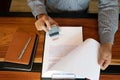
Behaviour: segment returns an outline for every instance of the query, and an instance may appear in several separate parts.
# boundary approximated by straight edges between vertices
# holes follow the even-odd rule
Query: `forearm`
[[[119,16],[118,11],[118,0],[100,0],[99,3],[99,9],[98,20],[98,24],[99,30],[100,40],[102,44],[105,43],[109,43],[113,44],[114,40],[114,36],[116,31],[117,31],[118,27],[118,14]]]
[[[46,9],[44,3],[45,5],[45,0],[27,0],[28,4],[29,8],[30,7],[35,18],[37,18],[38,15],[43,14],[47,14]]]

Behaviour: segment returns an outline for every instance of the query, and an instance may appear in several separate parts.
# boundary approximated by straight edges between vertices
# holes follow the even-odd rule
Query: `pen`
[[[18,56],[19,61],[22,57],[26,49],[30,42],[32,38],[31,35],[30,37],[25,45],[23,49],[20,53],[19,58]]]

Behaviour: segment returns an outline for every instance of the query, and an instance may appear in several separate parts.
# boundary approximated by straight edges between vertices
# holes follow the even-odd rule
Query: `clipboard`
[[[97,59],[98,52],[99,46],[99,42],[91,38],[86,40],[83,42],[77,42],[80,41],[79,35],[82,35],[80,34],[79,33],[79,28],[73,27],[69,27],[67,28],[62,28],[63,32],[66,29],[69,31],[66,33],[65,34],[60,32],[60,40],[63,37],[63,40],[56,42],[58,41],[54,41],[54,42],[50,40],[49,36],[46,35],[45,40],[44,52],[42,74],[42,79],[60,79],[60,78],[56,77],[58,78],[54,77],[57,76],[52,74],[56,73],[54,74],[63,73],[67,73],[67,74],[63,75],[57,75],[60,76],[68,76],[68,74],[69,73],[71,73],[75,74],[75,78],[73,78],[71,79],[86,80],[92,79],[93,80],[97,80],[99,79],[100,67],[98,64]],[[65,78],[67,79],[67,77],[62,77],[62,79]],[[68,54],[64,55],[62,53],[66,53]],[[59,60],[59,58],[61,55],[62,54],[62,56]],[[72,32],[74,32],[73,33],[69,33]],[[85,79],[88,78],[90,79]],[[77,31],[78,33],[76,33]],[[62,36],[63,34],[64,36]],[[76,47],[75,45],[76,43]],[[75,28],[77,29],[74,29]],[[75,35],[74,33],[75,32]],[[74,48],[71,48],[72,47]],[[53,62],[54,61],[56,62]]]
[[[56,73],[54,74],[53,75],[52,73],[51,78],[42,78],[42,80],[89,80],[91,79],[83,78],[76,78],[75,74],[69,73],[65,74],[67,73],[57,73],[59,74]]]
[[[81,44],[83,41],[82,31],[82,27],[80,26],[75,27],[77,26],[62,26],[60,27],[59,28],[59,39],[58,40],[50,41],[52,40],[50,36],[48,36],[50,35],[46,33],[45,36],[44,52],[43,55],[43,63],[42,68],[43,66],[42,71],[43,74],[45,70],[47,65],[45,65],[47,61],[46,62],[47,58],[46,56],[48,52],[45,51],[50,51],[45,49],[48,49],[47,44],[52,43],[52,44],[57,43],[55,44],[56,46],[60,44],[63,45],[64,45],[64,43],[68,44],[66,45],[67,47],[62,49],[61,47],[62,51],[65,51],[66,49],[69,50],[65,52],[67,53],[72,49],[77,46],[79,45],[77,44]],[[55,78],[55,74],[50,77],[44,77],[42,74],[42,78],[43,80],[46,79],[44,80],[49,79],[51,78],[51,79]],[[72,40],[73,38],[74,37],[76,37],[77,35],[77,38],[74,38],[75,39],[70,43],[69,44],[68,40]],[[59,76],[63,76],[61,75],[63,74],[59,75]],[[54,54],[53,52],[52,54]],[[72,46],[69,46],[70,45]]]

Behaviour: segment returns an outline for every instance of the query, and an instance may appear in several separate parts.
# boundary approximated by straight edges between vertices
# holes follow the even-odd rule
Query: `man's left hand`
[[[111,62],[112,54],[112,44],[110,43],[105,43],[100,45],[99,53],[98,62],[102,70],[104,70],[108,67]]]

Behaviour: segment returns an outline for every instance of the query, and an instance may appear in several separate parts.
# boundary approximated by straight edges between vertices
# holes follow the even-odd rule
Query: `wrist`
[[[40,14],[35,17],[38,19],[44,16],[47,16],[47,14],[43,13],[44,14]]]
[[[109,43],[102,43],[101,46],[102,47],[107,49],[111,51],[112,51],[112,45],[114,44],[107,42]]]

